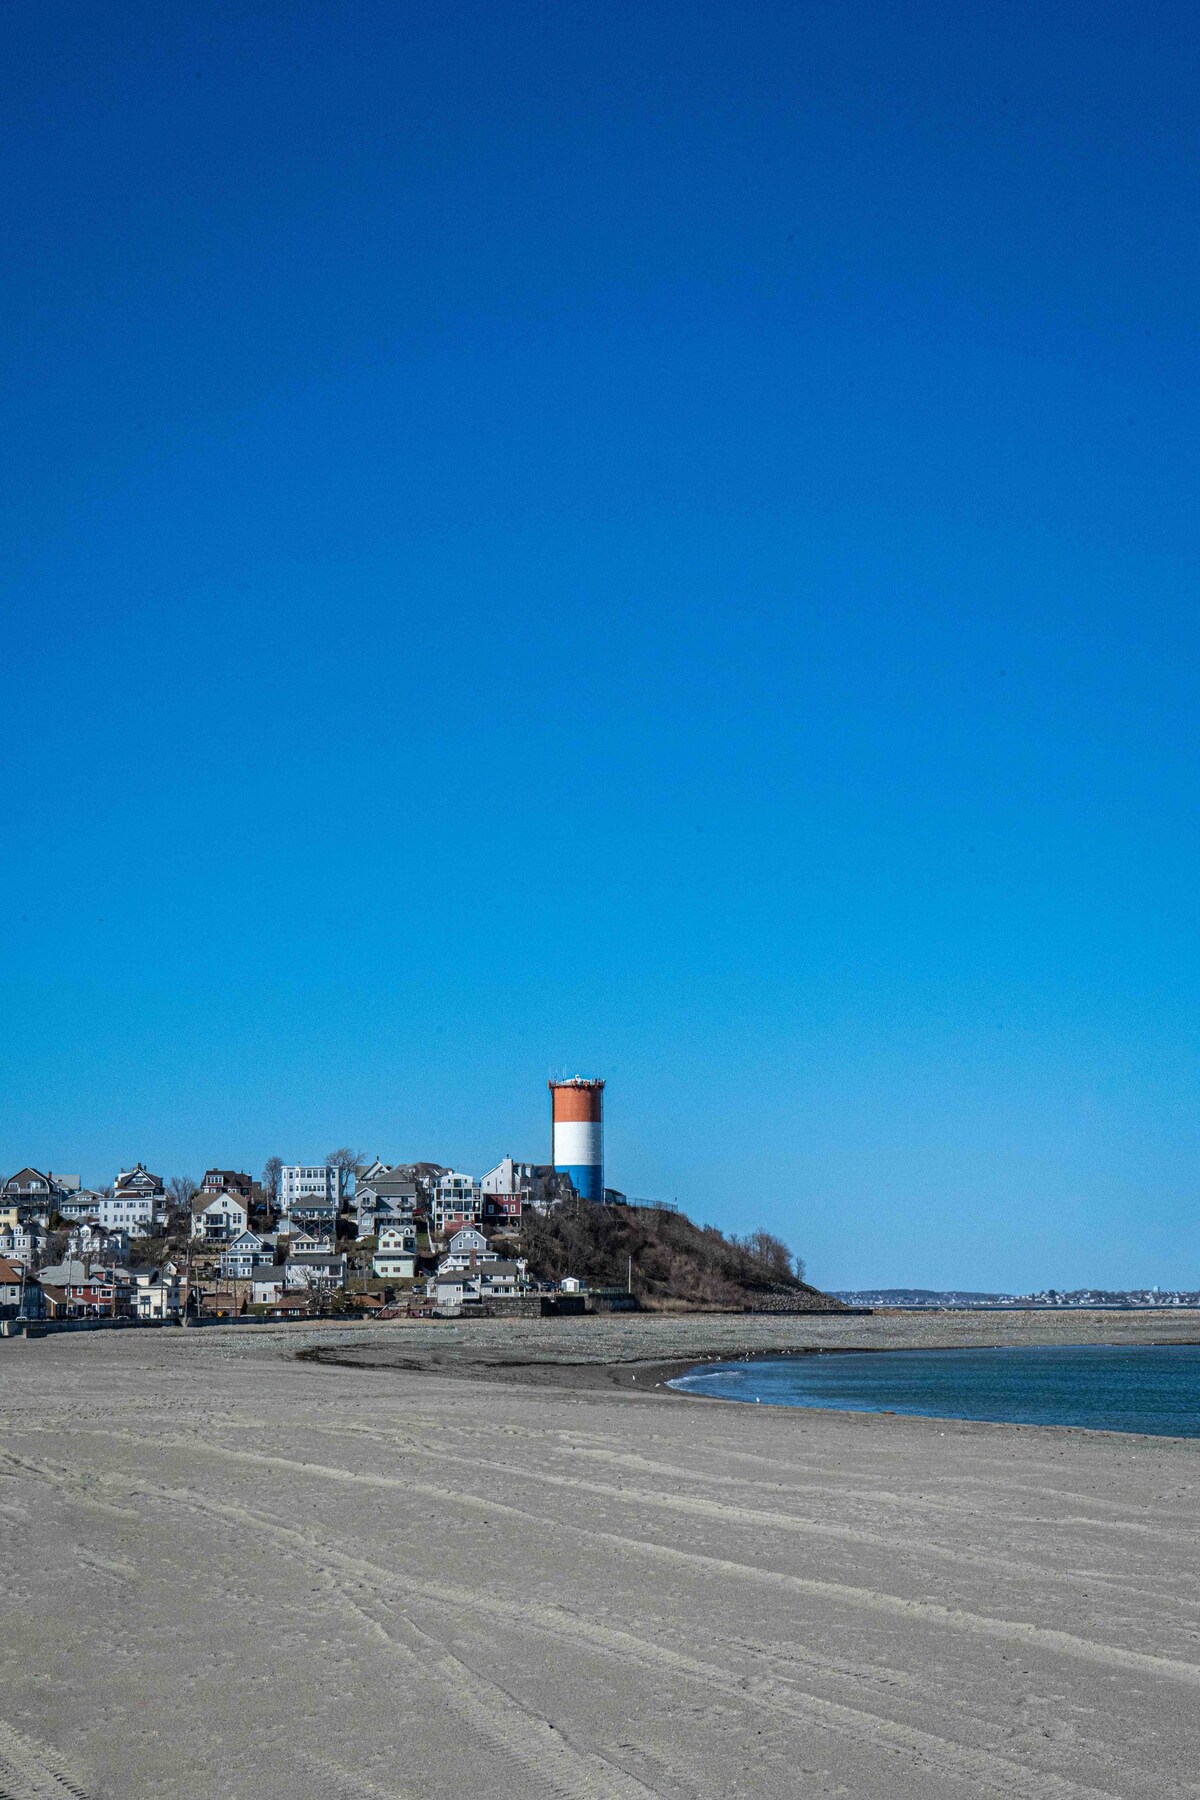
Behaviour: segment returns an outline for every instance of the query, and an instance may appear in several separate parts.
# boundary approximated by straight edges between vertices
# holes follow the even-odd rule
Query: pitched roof
[[[55,1284],[77,1283],[85,1279],[86,1269],[82,1260],[69,1258],[62,1263],[46,1267],[41,1274]]]
[[[114,1188],[119,1191],[122,1187],[130,1185],[136,1180],[139,1186],[144,1186],[147,1181],[154,1184],[155,1189],[162,1190],[163,1186],[161,1177],[150,1173],[139,1161],[132,1170],[121,1170],[118,1175],[114,1184]]]
[[[218,1191],[199,1192],[190,1203],[190,1210],[194,1213],[202,1213],[225,1197],[245,1212],[246,1208],[244,1196],[223,1189]]]
[[[440,1283],[460,1283],[464,1281],[493,1281],[497,1276],[522,1278],[526,1272],[519,1263],[508,1261],[498,1261],[478,1265],[473,1268],[438,1271],[436,1279]]]

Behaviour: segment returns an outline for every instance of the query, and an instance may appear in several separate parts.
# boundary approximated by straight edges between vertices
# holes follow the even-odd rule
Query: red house
[[[522,1210],[522,1196],[518,1193],[485,1193],[482,1197],[482,1216],[484,1221],[494,1223],[519,1222]]]

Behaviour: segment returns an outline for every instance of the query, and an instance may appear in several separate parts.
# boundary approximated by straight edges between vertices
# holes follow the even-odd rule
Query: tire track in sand
[[[0,1720],[0,1800],[89,1800],[86,1792],[60,1753]]]
[[[490,1616],[499,1628],[517,1622],[543,1636],[644,1669],[660,1678],[670,1675],[796,1728],[820,1728],[874,1755],[898,1755],[918,1770],[1014,1800],[1127,1800],[1125,1796],[879,1715],[813,1694],[776,1670],[744,1679],[715,1664],[560,1608],[404,1576],[225,1496],[214,1500],[198,1492],[137,1480],[138,1495],[173,1511],[186,1507],[224,1526],[231,1520],[329,1578],[335,1570],[406,1607],[416,1601],[440,1615],[450,1604],[467,1616]],[[565,1800],[628,1800],[654,1792],[602,1759],[571,1749],[546,1721],[454,1655],[437,1637],[404,1614],[405,1623],[437,1649],[429,1659],[418,1658],[338,1581],[342,1602],[370,1623],[412,1670],[436,1673],[450,1709],[466,1713],[467,1723],[527,1765],[525,1773],[537,1775]],[[70,1471],[46,1465],[57,1485],[70,1485]],[[472,1700],[471,1684],[482,1696]]]
[[[902,1618],[1045,1651],[1096,1666],[1125,1669],[1200,1688],[1200,1665],[1177,1658],[1106,1644],[1053,1627],[987,1615],[933,1601],[912,1599],[874,1589],[766,1568],[546,1516],[501,1501],[416,1479],[343,1469],[263,1452],[235,1449],[202,1440],[141,1439],[130,1433],[112,1433],[151,1449],[154,1445],[202,1449],[206,1456],[341,1484],[414,1494],[490,1516],[504,1516],[523,1522],[540,1535],[555,1531],[616,1548],[623,1556],[635,1556],[689,1571]],[[96,1474],[97,1485],[126,1485],[122,1477]],[[18,1467],[23,1459],[0,1451],[0,1459]],[[129,1483],[131,1493],[141,1493],[142,1487]]]

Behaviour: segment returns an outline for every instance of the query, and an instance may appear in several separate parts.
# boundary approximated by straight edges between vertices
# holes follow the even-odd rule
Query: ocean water
[[[1200,1437],[1200,1345],[1126,1347],[1070,1346],[803,1354],[779,1359],[703,1365],[670,1383],[684,1392],[766,1405],[891,1412],[944,1418],[1067,1426],[1171,1436]]]

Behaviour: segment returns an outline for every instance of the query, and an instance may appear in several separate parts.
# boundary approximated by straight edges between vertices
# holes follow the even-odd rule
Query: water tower
[[[549,1082],[552,1113],[552,1162],[555,1170],[568,1173],[580,1197],[602,1204],[604,1197],[603,1156],[603,1079],[576,1078]]]

